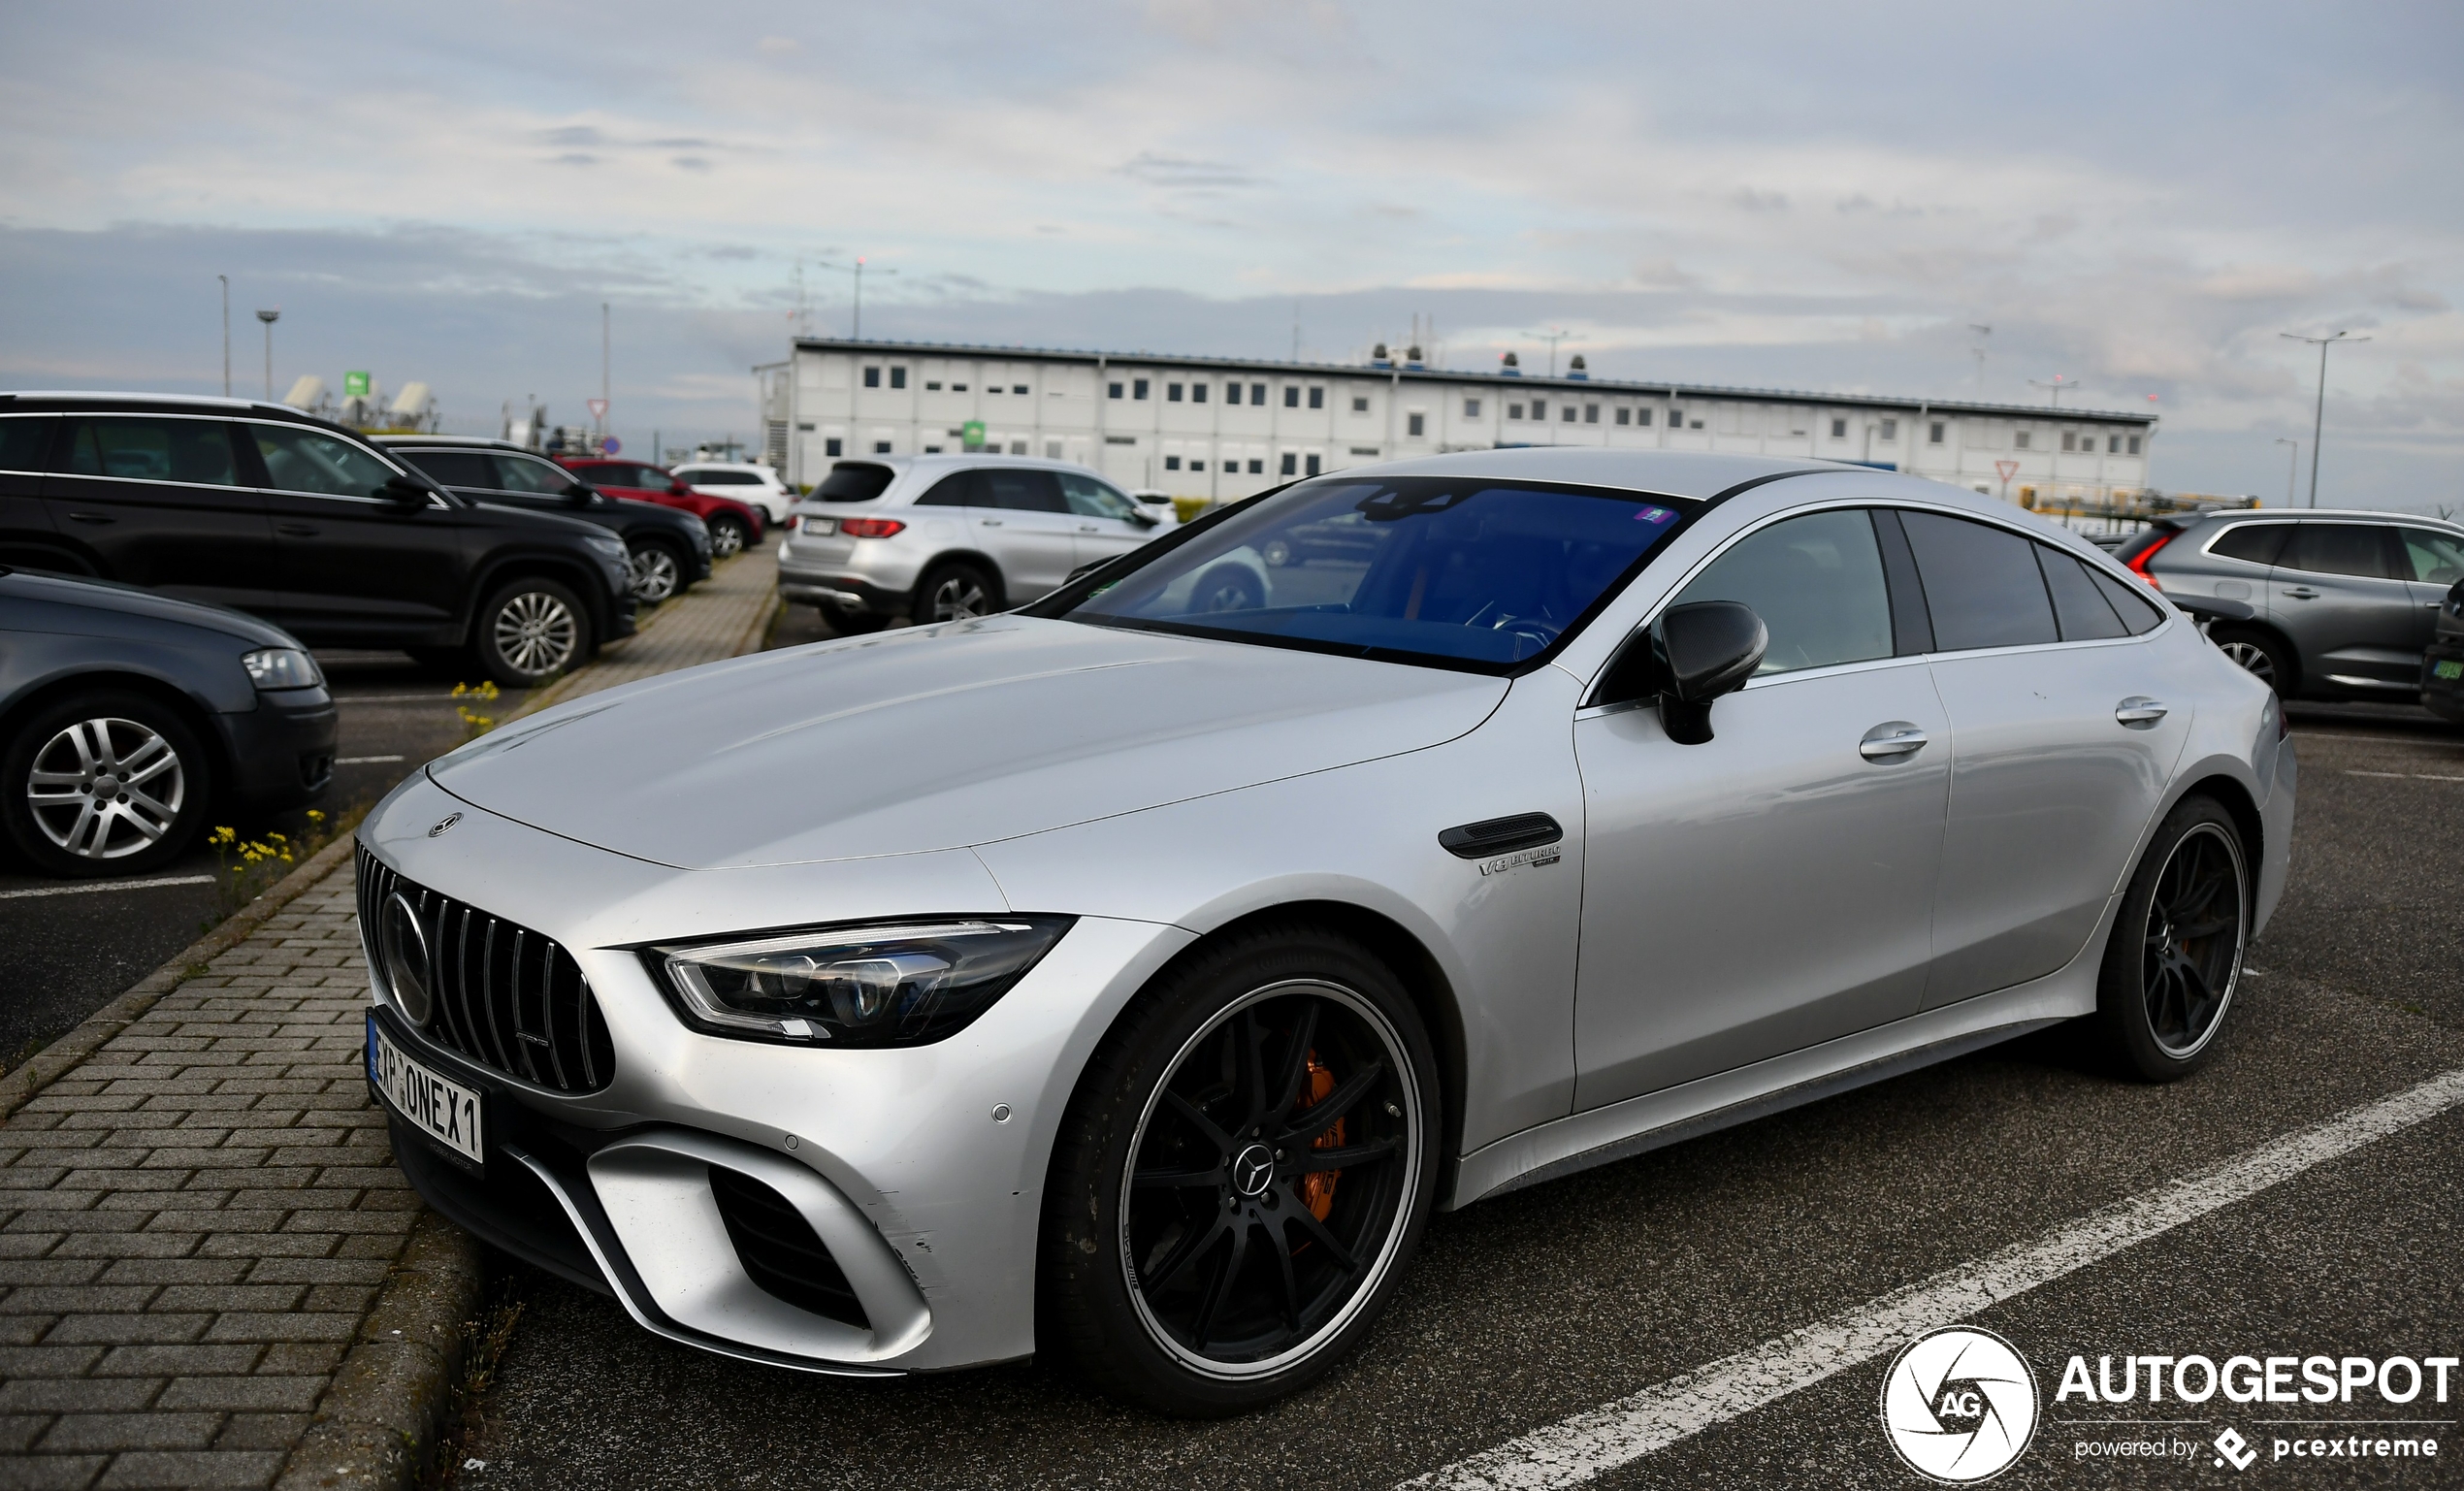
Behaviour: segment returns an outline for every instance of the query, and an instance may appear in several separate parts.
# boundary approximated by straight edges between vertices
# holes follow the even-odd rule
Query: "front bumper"
[[[381,996],[374,1016],[412,1057],[486,1094],[489,1151],[477,1175],[397,1118],[395,1143],[405,1172],[429,1202],[481,1237],[564,1276],[613,1293],[645,1328],[710,1350],[801,1370],[863,1374],[948,1369],[1017,1358],[1034,1350],[1033,1285],[1044,1170],[1077,1074],[1119,1008],[1190,935],[1151,923],[1083,918],[1029,975],[967,1029],[928,1047],[862,1052],[764,1045],[701,1035],[683,1026],[632,949],[650,942],[850,918],[1013,911],[975,857],[962,851],[747,871],[679,871],[595,850],[523,827],[456,798],[420,775],[396,791],[362,828],[362,845],[407,879],[559,942],[580,965],[613,1046],[613,1078],[595,1093],[558,1093],[460,1056],[416,1033]],[[756,1179],[801,1215],[862,1304],[861,1325],[803,1309],[764,1287],[734,1240],[714,1170]],[[426,831],[452,812],[463,816],[449,833],[431,839]]]
[[[231,772],[232,793],[254,807],[279,810],[314,800],[330,784],[336,750],[339,713],[329,691],[321,687],[259,693],[256,709],[214,716]]]
[[[2464,723],[2464,638],[2432,645],[2425,654],[2421,678],[2421,704],[2449,721]],[[2449,676],[2442,676],[2442,664],[2449,671]]]

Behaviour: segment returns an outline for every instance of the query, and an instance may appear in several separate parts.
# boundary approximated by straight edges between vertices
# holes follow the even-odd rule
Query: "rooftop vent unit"
[[[1416,344],[1407,348],[1405,356],[1405,368],[1410,371],[1421,371],[1425,367],[1422,348]]]
[[[1375,344],[1371,353],[1370,366],[1378,369],[1392,369],[1393,363],[1387,345],[1381,341]]]
[[[1503,353],[1501,372],[1502,375],[1518,377],[1521,373],[1518,355],[1510,350]]]
[[[281,401],[286,405],[306,411],[319,408],[326,402],[328,387],[324,379],[316,374],[301,374]]]
[[[1568,375],[1570,379],[1588,379],[1587,364],[1583,355],[1575,354],[1572,359]]]

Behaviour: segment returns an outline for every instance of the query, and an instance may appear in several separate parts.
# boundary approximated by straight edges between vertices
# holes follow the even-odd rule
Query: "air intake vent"
[[[416,923],[417,941],[427,962],[423,1032],[431,1041],[506,1075],[556,1091],[580,1095],[606,1087],[614,1065],[612,1043],[592,991],[573,957],[553,940],[408,882],[362,849],[357,854],[357,900],[364,951],[390,989],[398,976],[385,960],[380,931],[387,907],[398,895]],[[395,989],[395,1008],[408,1016],[423,1002],[408,989]]]
[[[708,1172],[714,1199],[748,1277],[764,1291],[796,1308],[867,1330],[871,1325],[844,1274],[802,1215],[772,1187],[739,1172],[713,1165]]]

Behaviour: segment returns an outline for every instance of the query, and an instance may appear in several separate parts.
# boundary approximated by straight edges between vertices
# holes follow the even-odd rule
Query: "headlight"
[[[247,652],[241,660],[255,688],[264,691],[318,687],[326,682],[313,659],[304,651],[291,648],[268,648]]]
[[[862,1048],[920,1045],[946,1038],[971,1022],[1031,969],[1072,924],[1067,917],[1007,917],[828,928],[724,943],[652,948],[643,955],[695,1026],[717,1035]]]
[[[622,539],[610,535],[594,535],[584,540],[601,555],[621,565],[629,563],[629,551]]]

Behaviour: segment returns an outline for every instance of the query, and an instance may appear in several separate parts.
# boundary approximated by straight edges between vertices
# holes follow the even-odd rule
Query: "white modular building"
[[[2155,414],[1590,378],[1577,357],[1568,374],[1542,377],[1508,366],[1488,373],[1422,366],[1415,353],[1352,365],[889,341],[797,339],[789,361],[761,368],[766,457],[799,486],[817,482],[838,456],[990,450],[1084,463],[1123,486],[1207,501],[1236,500],[1298,476],[1416,455],[1503,446],[1578,444],[1820,457],[1907,471],[2033,505],[2100,503],[2147,490]]]

